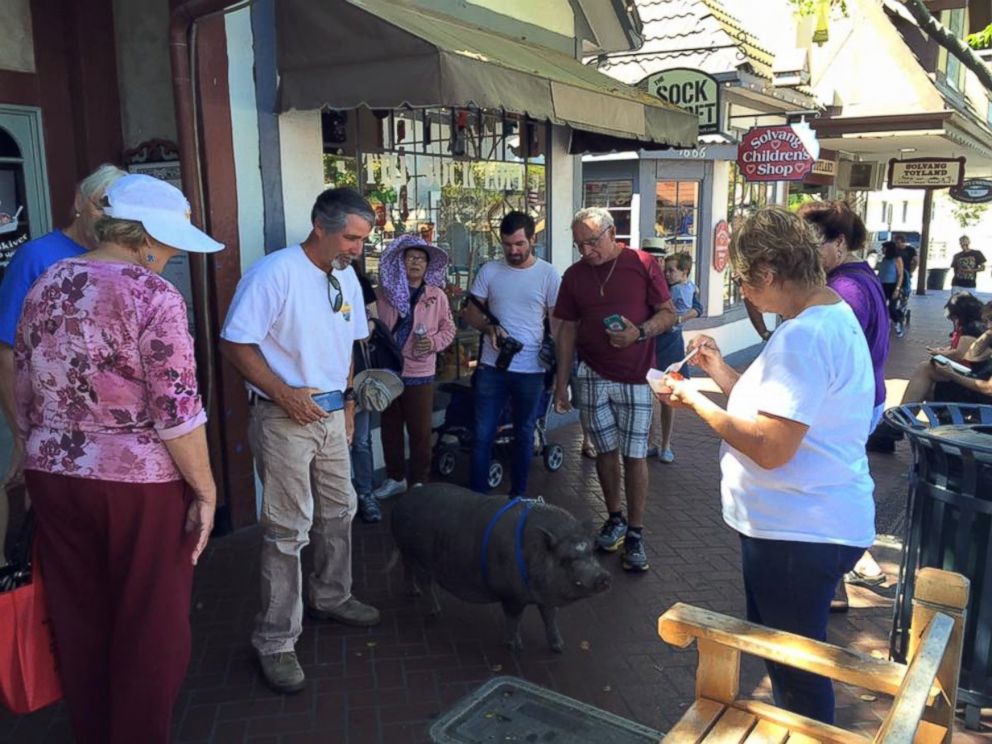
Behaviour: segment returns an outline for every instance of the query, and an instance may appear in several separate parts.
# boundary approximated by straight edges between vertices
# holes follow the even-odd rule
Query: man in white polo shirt
[[[471,295],[479,304],[469,302],[462,318],[484,334],[480,359],[474,378],[475,422],[470,481],[471,489],[483,493],[487,492],[492,447],[501,413],[510,399],[512,404],[514,435],[510,496],[526,496],[528,474],[533,453],[534,431],[546,370],[538,359],[548,319],[557,299],[561,278],[554,266],[534,255],[535,220],[523,212],[511,211],[501,220],[500,235],[505,261],[489,261],[482,266],[470,290]],[[520,343],[523,347],[511,357],[507,337]]]
[[[319,195],[312,210],[312,230],[302,244],[288,246],[261,259],[241,278],[221,334],[223,355],[245,376],[251,403],[250,442],[263,485],[261,574],[262,606],[252,638],[264,679],[277,692],[290,693],[302,690],[306,680],[293,648],[301,632],[304,607],[300,553],[312,536],[315,548],[313,573],[308,577],[307,613],[314,618],[367,627],[379,623],[379,612],[351,596],[351,525],[358,501],[350,479],[349,445],[354,423],[354,397],[350,388],[353,342],[369,335],[360,285],[350,262],[360,255],[375,218],[369,203],[352,189],[328,189]]]

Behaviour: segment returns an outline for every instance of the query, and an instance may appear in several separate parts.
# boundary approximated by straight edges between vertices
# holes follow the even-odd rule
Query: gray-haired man
[[[262,608],[252,637],[265,681],[276,691],[288,693],[302,691],[306,680],[293,648],[301,632],[304,607],[300,555],[313,527],[314,569],[308,580],[307,611],[313,618],[367,627],[379,623],[379,612],[351,596],[351,524],[358,502],[350,478],[349,444],[353,432],[355,404],[351,384],[353,342],[369,335],[361,287],[350,262],[360,254],[375,219],[371,206],[352,189],[329,189],[319,195],[311,212],[312,230],[304,241],[264,257],[246,273],[239,284],[221,334],[223,353],[247,380],[251,405],[250,442],[264,489],[261,522],[264,532],[261,561]]]

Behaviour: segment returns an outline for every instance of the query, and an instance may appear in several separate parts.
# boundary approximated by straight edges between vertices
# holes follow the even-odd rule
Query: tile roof
[[[718,0],[635,0],[643,25],[644,45],[638,51],[608,55],[597,63],[600,70],[624,82],[635,84],[654,72],[679,67],[689,67],[715,74],[742,69],[770,80],[773,54],[762,46]]]

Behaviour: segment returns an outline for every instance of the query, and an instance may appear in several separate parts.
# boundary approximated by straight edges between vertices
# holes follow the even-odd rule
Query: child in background
[[[655,368],[665,370],[668,366],[681,360],[686,355],[682,329],[684,322],[702,315],[703,307],[699,300],[697,287],[689,278],[694,260],[688,253],[677,253],[664,258],[664,273],[677,314],[676,324],[670,330],[656,338],[656,353]],[[666,464],[674,461],[675,457],[671,447],[671,439],[674,421],[674,409],[670,406],[659,404],[655,401],[651,429],[649,435],[649,450],[656,448],[659,461]],[[688,367],[684,365],[679,371],[684,377],[689,377]]]

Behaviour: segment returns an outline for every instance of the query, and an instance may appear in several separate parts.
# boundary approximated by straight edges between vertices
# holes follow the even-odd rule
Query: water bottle
[[[426,327],[422,323],[418,323],[413,332],[414,334],[415,342],[418,342],[426,338],[428,333]],[[418,356],[421,356],[421,354],[415,350],[415,354]]]

